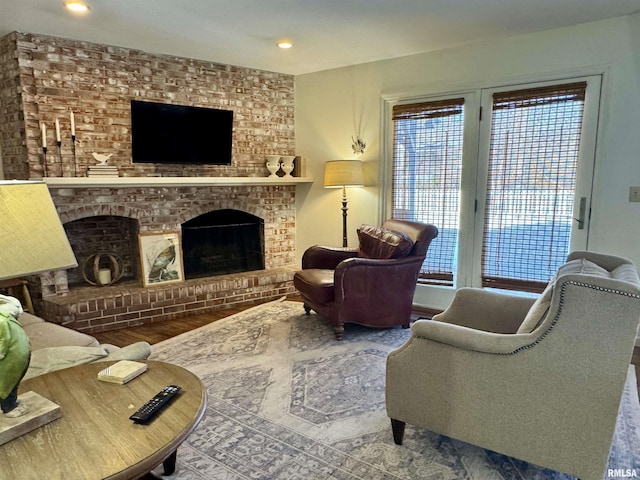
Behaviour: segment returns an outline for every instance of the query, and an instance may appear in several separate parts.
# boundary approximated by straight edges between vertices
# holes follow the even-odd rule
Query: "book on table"
[[[113,383],[124,384],[143,373],[147,370],[147,364],[139,362],[127,360],[122,360],[102,370],[98,374],[98,380]]]

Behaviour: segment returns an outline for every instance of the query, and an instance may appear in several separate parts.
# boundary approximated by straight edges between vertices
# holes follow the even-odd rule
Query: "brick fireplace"
[[[53,272],[39,277],[39,310],[48,319],[81,331],[92,332],[165,320],[189,314],[201,313],[230,306],[270,300],[293,293],[292,278],[295,265],[295,185],[261,184],[248,185],[140,186],[103,186],[76,188],[49,186],[52,197],[64,226],[73,226],[69,238],[79,263],[79,268],[66,271]],[[259,219],[264,226],[264,269],[189,279],[179,283],[143,287],[140,277],[134,273],[138,268],[139,257],[135,255],[125,261],[125,274],[120,281],[108,286],[96,286],[83,281],[81,269],[86,258],[93,253],[114,253],[123,258],[122,243],[137,243],[137,233],[179,231],[184,223],[210,212],[239,211]],[[114,225],[122,231],[121,235],[113,235]],[[134,225],[138,228],[117,227],[117,225]],[[101,226],[98,219],[107,222]]]
[[[294,292],[291,281],[294,261],[296,182],[266,181],[265,155],[293,155],[295,147],[294,77],[289,75],[43,35],[14,32],[0,38],[0,107],[6,120],[0,123],[2,168],[6,179],[45,179],[80,262],[93,253],[114,252],[124,261],[125,275],[114,285],[99,287],[85,283],[81,270],[53,272],[30,279],[36,311],[48,320],[89,332],[153,322],[238,304],[268,300]],[[264,230],[264,269],[246,272],[194,278],[178,283],[144,288],[138,273],[137,237],[139,233],[180,231],[183,224],[205,214],[225,209],[236,210],[257,218]],[[234,110],[232,165],[141,164],[132,162],[130,100],[137,100]],[[107,182],[88,182],[87,173],[95,163],[93,153],[110,156],[109,165],[117,167],[120,176]],[[61,123],[62,137],[59,153],[51,147],[45,173],[40,126],[45,123],[53,146],[54,121]],[[72,149],[69,112],[75,115],[76,138]]]

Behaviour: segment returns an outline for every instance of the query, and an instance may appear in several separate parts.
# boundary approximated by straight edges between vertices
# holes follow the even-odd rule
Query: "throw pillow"
[[[638,274],[637,270],[635,266],[631,264],[623,264],[611,271],[611,277],[615,279],[638,285]]]
[[[358,229],[359,247],[358,256],[363,258],[380,259],[390,259],[403,257],[408,255],[413,247],[413,242],[406,234],[376,226],[367,225],[365,224]]]
[[[78,365],[88,363],[107,357],[108,353],[103,347],[60,346],[56,347],[43,348],[32,352],[30,365],[25,378],[26,379],[46,373]]]
[[[536,300],[532,305],[516,333],[529,333],[539,326],[543,319],[545,318],[550,306],[554,286],[554,282],[550,282],[540,296]]]
[[[578,258],[565,263],[558,270],[555,276],[555,278],[565,275],[578,274],[593,275],[608,278],[612,277],[611,276],[610,272],[604,268],[584,258]]]
[[[593,275],[603,277],[610,277],[611,275],[606,269],[584,258],[579,258],[567,262],[560,267],[543,292],[540,296],[534,303],[525,317],[520,327],[518,328],[517,333],[530,333],[541,324],[549,309],[554,288],[557,278],[566,275],[578,274]]]

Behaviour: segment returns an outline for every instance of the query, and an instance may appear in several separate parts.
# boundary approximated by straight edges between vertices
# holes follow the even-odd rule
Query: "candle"
[[[41,125],[42,141],[42,147],[45,148],[47,147],[46,136],[46,126],[43,122]]]
[[[55,123],[56,136],[56,140],[57,142],[61,142],[60,129],[60,125],[59,120],[60,119],[56,118]]]
[[[71,131],[71,135],[74,136],[75,136],[76,132],[75,131],[75,121],[74,112],[72,111],[70,111],[70,117]]]
[[[98,283],[101,285],[109,285],[111,282],[111,273],[110,269],[99,269],[98,274]]]

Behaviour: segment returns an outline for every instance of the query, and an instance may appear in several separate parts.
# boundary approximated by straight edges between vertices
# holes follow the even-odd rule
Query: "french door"
[[[526,291],[540,291],[570,251],[587,248],[590,202],[598,118],[600,76],[562,81],[477,90],[454,95],[397,102],[392,106],[392,192],[390,202],[390,216],[428,222],[440,227],[440,235],[431,245],[420,276],[421,283],[451,287],[474,286]]]

